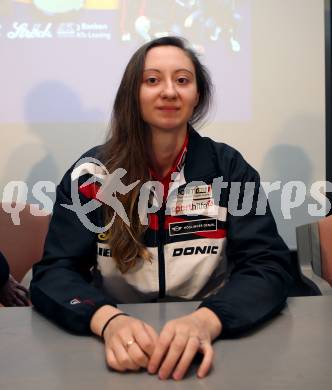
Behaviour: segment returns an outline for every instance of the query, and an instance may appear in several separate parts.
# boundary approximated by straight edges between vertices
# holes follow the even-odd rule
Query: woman
[[[213,354],[212,342],[218,337],[230,337],[250,329],[276,314],[284,306],[291,281],[288,250],[279,236],[269,208],[261,216],[255,213],[259,192],[259,177],[256,171],[246,163],[240,154],[230,147],[200,136],[192,127],[208,112],[211,100],[211,83],[208,73],[182,39],[172,37],[164,37],[145,44],[132,57],[127,66],[115,99],[109,138],[105,144],[86,153],[79,168],[73,167],[67,172],[57,190],[57,198],[42,261],[34,267],[34,277],[31,284],[31,299],[37,309],[63,326],[75,332],[87,333],[91,332],[104,337],[107,364],[117,371],[137,370],[142,367],[164,379],[171,375],[175,379],[182,379],[198,350],[204,356],[197,373],[198,377],[206,376],[212,364]],[[203,301],[194,313],[167,322],[159,335],[150,325],[138,319],[121,313],[116,307],[117,303],[190,299]],[[149,216],[149,226],[144,225],[139,215],[140,196],[144,183],[152,179],[162,182],[164,190],[158,206]],[[130,226],[115,210],[114,191],[109,197],[100,195],[100,184],[105,178],[105,172],[94,158],[101,161],[111,174],[120,168],[126,170],[121,189],[116,194],[130,222]],[[74,187],[78,180],[80,201],[90,207],[91,199],[104,199],[104,205],[87,213],[92,226],[111,225],[106,235],[95,233],[81,223],[79,213],[73,213],[70,205]],[[243,187],[246,182],[254,183],[252,208],[246,213],[227,210],[228,203],[232,203],[230,188],[226,185],[219,185],[219,194],[214,185],[222,176],[223,184],[240,181],[240,198],[243,206],[250,197]],[[91,269],[95,265],[101,276],[101,287],[91,285]],[[111,198],[113,207],[106,205]]]

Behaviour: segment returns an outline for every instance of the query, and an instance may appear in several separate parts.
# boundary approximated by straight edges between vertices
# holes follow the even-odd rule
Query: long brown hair
[[[124,184],[128,185],[139,179],[139,184],[126,195],[116,194],[124,208],[130,221],[129,227],[117,214],[109,231],[108,242],[112,252],[112,256],[123,274],[136,264],[136,259],[139,257],[145,260],[151,260],[151,256],[146,247],[143,240],[147,226],[142,225],[138,213],[138,202],[141,186],[150,179],[146,138],[148,126],[143,120],[140,113],[139,94],[146,55],[150,49],[160,46],[174,46],[182,49],[191,60],[195,68],[197,88],[199,95],[199,100],[194,110],[190,123],[195,124],[203,119],[209,110],[212,98],[212,84],[208,71],[200,62],[197,56],[184,39],[177,37],[163,37],[144,44],[134,53],[127,65],[115,98],[107,140],[102,148],[102,159],[109,172],[113,172],[118,168],[124,168],[127,172],[123,179]],[[113,218],[113,208],[105,206],[104,211],[106,224]]]

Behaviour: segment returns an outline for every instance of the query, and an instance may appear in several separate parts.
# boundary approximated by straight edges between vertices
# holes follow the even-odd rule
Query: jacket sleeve
[[[30,287],[31,300],[35,308],[43,314],[56,322],[61,326],[75,333],[90,334],[90,320],[96,310],[106,304],[117,305],[91,284],[92,278],[91,268],[96,264],[96,234],[85,228],[75,212],[64,207],[63,204],[71,205],[71,175],[69,170],[57,188],[56,200],[45,244],[42,260],[33,267],[33,277]],[[90,200],[79,194],[82,205]],[[95,211],[88,214],[92,219]]]
[[[232,182],[241,182],[238,209],[245,209],[247,203],[252,205],[250,211],[241,216],[232,210],[235,201],[229,197],[230,192],[228,191],[228,203],[226,256],[228,263],[233,266],[228,282],[214,294],[204,299],[199,307],[206,307],[212,310],[221,320],[223,327],[220,337],[224,338],[236,336],[254,327],[277,314],[284,306],[287,298],[289,289],[293,281],[291,260],[289,250],[278,233],[275,222],[268,204],[266,203],[266,211],[262,213],[261,208],[257,207],[258,199],[267,201],[264,191],[260,191],[260,181],[258,173],[236,152],[231,164],[231,172],[229,188]],[[254,191],[244,191],[246,181],[253,183]]]

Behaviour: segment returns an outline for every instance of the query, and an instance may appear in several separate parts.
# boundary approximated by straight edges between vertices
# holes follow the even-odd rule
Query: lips
[[[172,106],[161,106],[163,107],[158,107],[159,110],[164,111],[177,111],[181,108],[173,106]]]

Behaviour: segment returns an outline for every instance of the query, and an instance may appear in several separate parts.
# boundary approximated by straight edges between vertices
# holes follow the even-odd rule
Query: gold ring
[[[133,341],[135,340],[131,339],[127,341],[126,344],[126,349],[127,349],[135,342]]]

